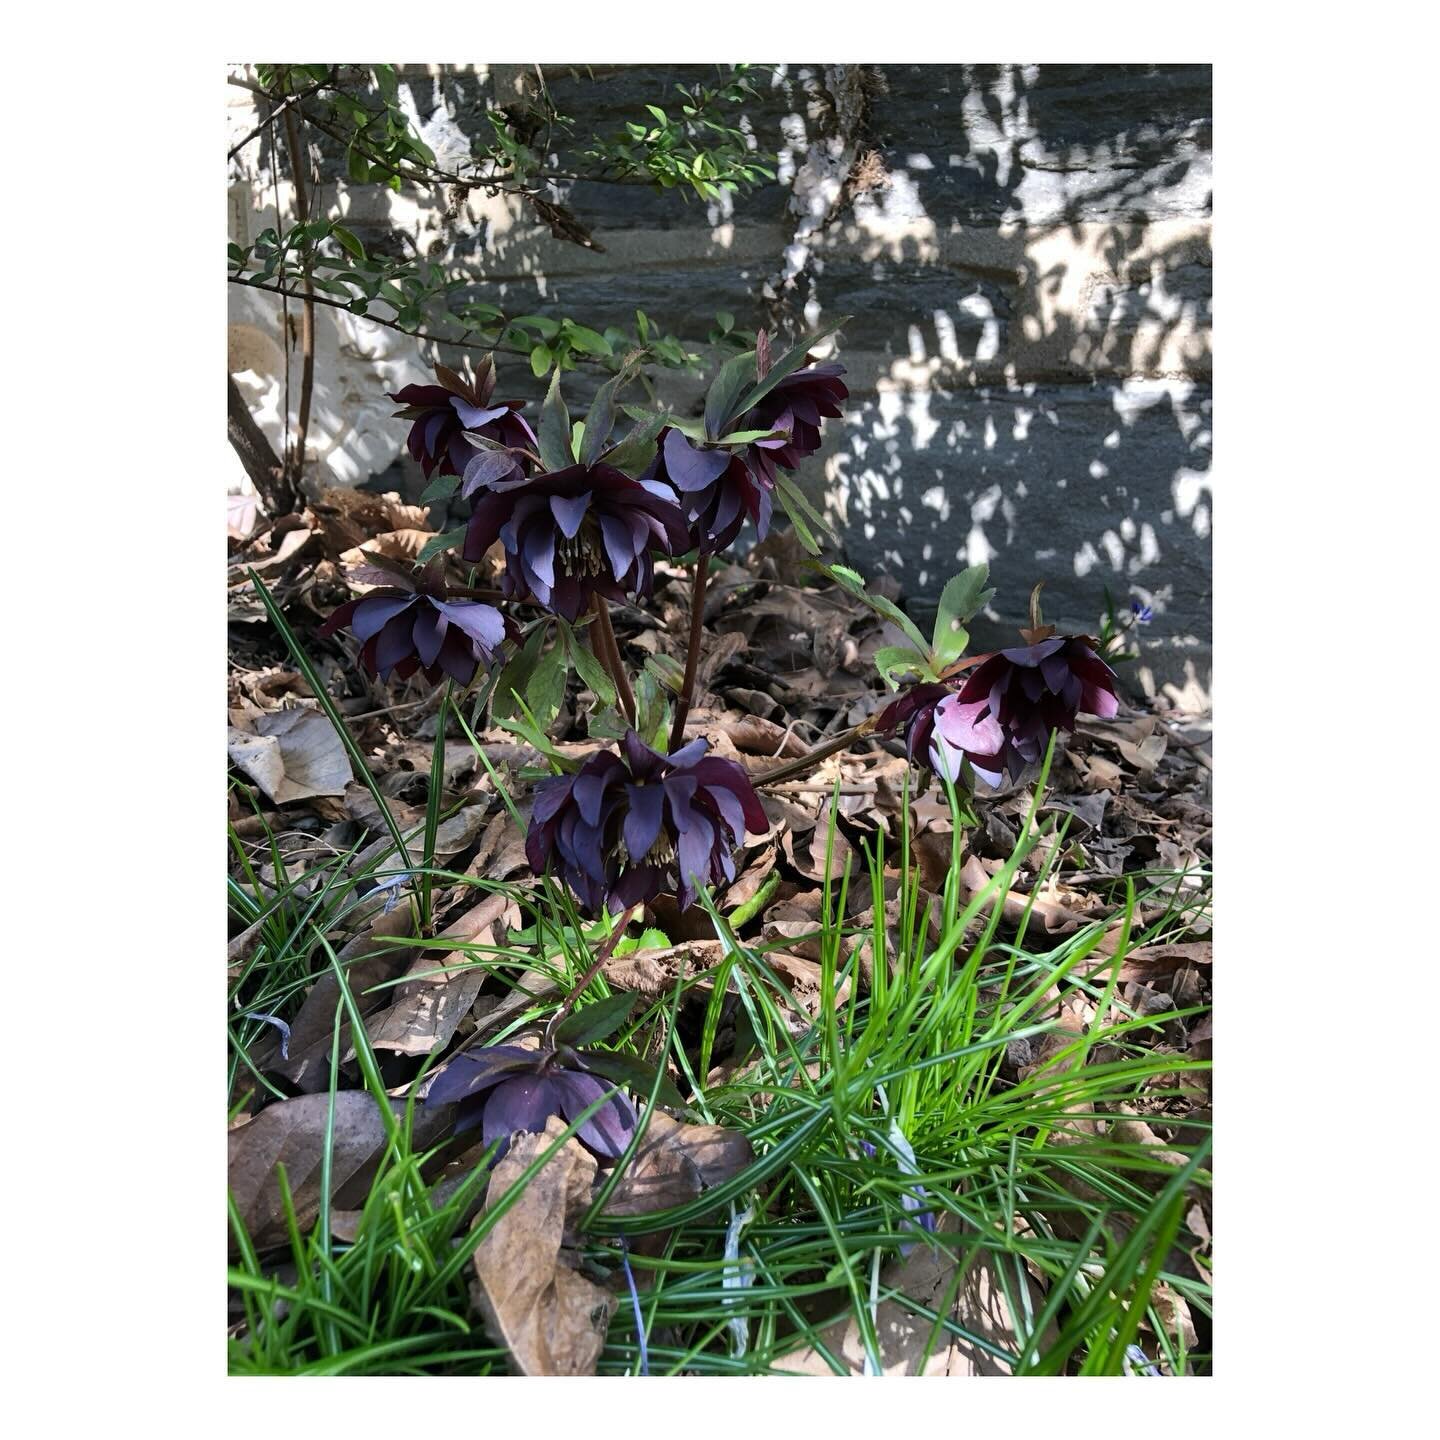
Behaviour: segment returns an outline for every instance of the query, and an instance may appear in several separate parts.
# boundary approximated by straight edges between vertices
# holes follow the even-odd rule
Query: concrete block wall
[[[790,66],[757,75],[765,101],[745,107],[745,127],[781,158],[776,183],[714,205],[635,185],[570,182],[563,199],[606,249],[594,252],[556,239],[512,198],[471,195],[449,216],[444,201],[347,185],[335,155],[326,160],[327,192],[369,244],[399,226],[418,250],[474,270],[476,294],[515,312],[556,310],[595,326],[632,325],[635,308],[703,354],[716,310],[791,333],[849,315],[834,345],[849,374],[851,406],[798,479],[833,515],[858,570],[894,574],[918,614],[958,567],[987,558],[999,591],[992,614],[974,629],[982,644],[1010,638],[1034,581],[1045,580],[1046,617],[1065,627],[1095,628],[1108,590],[1122,609],[1138,597],[1156,612],[1141,638],[1140,682],[1192,707],[1207,704],[1210,686],[1211,486],[1211,79],[1208,65]],[[576,131],[557,168],[572,170],[586,141],[675,98],[674,85],[714,75],[707,66],[543,67],[545,83]],[[401,97],[442,164],[487,130],[485,113],[536,82],[524,66],[404,68]],[[253,145],[232,172],[231,233],[261,229],[273,193],[264,143]],[[704,392],[702,378],[662,374],[661,397],[689,410]],[[519,359],[501,367],[508,391],[538,397],[542,388]],[[573,409],[583,409],[595,380],[566,376]],[[407,456],[382,473],[386,484],[413,485]],[[359,334],[338,344],[342,355],[365,345]]]

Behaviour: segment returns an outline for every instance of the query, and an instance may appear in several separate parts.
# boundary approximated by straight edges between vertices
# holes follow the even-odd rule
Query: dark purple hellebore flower
[[[406,443],[411,455],[421,465],[427,480],[438,465],[440,474],[462,475],[477,451],[463,436],[468,430],[507,446],[535,449],[538,441],[528,424],[519,414],[525,401],[492,402],[496,379],[493,365],[487,356],[479,365],[473,382],[438,363],[435,370],[439,385],[408,385],[388,397],[403,404],[394,417],[414,420]],[[524,472],[518,458],[514,470]]]
[[[755,441],[746,447],[746,458],[761,485],[773,488],[776,468],[794,471],[802,460],[819,449],[821,417],[839,418],[849,391],[841,379],[846,367],[834,362],[822,364],[810,362],[784,378],[735,424],[737,430],[770,430],[782,432],[780,439]]]
[[[780,380],[772,391],[733,423],[733,429],[775,431],[774,438],[747,442],[733,447],[702,447],[671,426],[662,431],[657,456],[643,479],[670,486],[677,495],[690,526],[693,546],[712,553],[723,549],[735,540],[747,515],[755,522],[757,538],[763,540],[770,527],[777,468],[792,470],[820,445],[820,424],[823,417],[839,418],[848,390],[839,377],[846,372],[841,364],[810,364]]]
[[[497,1157],[504,1154],[513,1132],[543,1133],[549,1116],[559,1115],[569,1124],[613,1087],[611,1082],[588,1072],[584,1053],[567,1048],[528,1050],[515,1046],[499,1045],[464,1051],[456,1055],[432,1083],[424,1101],[428,1105],[459,1104],[455,1134],[481,1125],[484,1145],[502,1141]],[[638,1120],[632,1103],[619,1092],[576,1131],[576,1138],[601,1159],[619,1159],[631,1139]]]
[[[998,782],[998,769],[994,768],[995,757],[1005,741],[999,722],[982,714],[985,705],[962,706],[952,686],[940,683],[920,683],[909,686],[877,716],[876,731],[885,735],[904,725],[907,753],[912,763],[921,763],[957,783],[961,779],[960,760],[968,758],[976,772],[994,784]]]
[[[1053,730],[1073,731],[1076,715],[1081,711],[1103,718],[1112,718],[1118,710],[1114,671],[1100,658],[1087,637],[1051,636],[1031,645],[997,652],[976,665],[962,683],[947,716],[944,702],[936,709],[936,747],[958,766],[958,751],[968,754],[977,773],[997,785],[1003,767],[1017,780],[1027,764],[1040,761]],[[996,722],[1004,740],[987,756],[984,748],[990,744]]]
[[[463,685],[470,683],[479,665],[489,665],[506,635],[506,622],[498,610],[489,605],[454,595],[440,578],[443,562],[435,562],[411,579],[398,566],[384,572],[398,584],[378,586],[362,597],[339,606],[317,632],[325,637],[346,626],[361,644],[360,662],[370,674],[386,680],[392,672],[403,680],[420,668],[433,684],[445,673]]]
[[[734,541],[748,515],[755,522],[758,540],[766,538],[773,509],[773,474],[769,482],[760,480],[739,452],[727,448],[698,448],[681,432],[669,426],[663,431],[655,459],[642,480],[665,485],[673,490],[690,526],[691,545],[708,553],[719,552]]]
[[[683,514],[675,504],[610,465],[596,464],[492,483],[478,490],[462,553],[466,561],[478,561],[498,538],[507,553],[502,588],[508,597],[534,600],[572,623],[589,608],[594,593],[622,602],[627,594],[648,595],[653,587],[653,548],[668,554],[683,552],[688,538]]]
[[[732,760],[705,755],[709,742],[699,737],[667,757],[651,749],[631,730],[623,738],[621,755],[605,750],[589,758],[577,774],[551,778],[538,783],[526,845],[527,860],[538,875],[550,864],[592,914],[607,907],[613,914],[653,898],[663,890],[675,889],[682,909],[693,903],[699,886],[735,878],[733,851],[747,831],[763,834],[770,825],[745,770]]]

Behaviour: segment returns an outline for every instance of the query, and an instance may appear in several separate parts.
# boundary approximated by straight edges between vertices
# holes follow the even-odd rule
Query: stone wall
[[[1001,593],[982,642],[1012,634],[1033,580],[1045,579],[1046,617],[1065,627],[1095,628],[1107,586],[1120,608],[1140,597],[1156,612],[1142,639],[1141,681],[1191,705],[1207,701],[1210,681],[1210,470],[1211,76],[1207,65],[788,66],[760,80],[767,100],[747,109],[746,124],[781,160],[777,183],[719,205],[635,185],[572,183],[565,200],[605,247],[603,254],[557,240],[512,200],[471,194],[455,216],[443,204],[346,184],[337,165],[327,171],[348,223],[370,244],[398,225],[421,251],[475,267],[476,292],[515,313],[559,308],[596,327],[631,323],[636,307],[701,353],[716,310],[790,331],[849,314],[835,345],[850,374],[851,407],[799,479],[833,513],[857,569],[894,574],[918,614],[957,567],[987,558]],[[378,365],[387,382],[423,364],[414,344],[331,311],[319,369],[324,401],[315,455],[340,480],[379,474],[387,487],[415,484],[365,381]],[[401,95],[440,161],[463,157],[489,106],[507,102],[533,81],[523,67],[406,68]],[[582,141],[593,131],[611,132],[706,66],[545,68],[545,80]],[[274,186],[263,141],[233,169],[231,235],[252,234],[273,218]],[[688,410],[703,392],[700,378],[663,374],[661,397]],[[541,388],[519,359],[502,369],[507,391],[538,396]],[[236,298],[257,347],[267,302],[253,294]],[[279,391],[273,372],[245,375],[261,408],[266,383],[276,423]],[[235,90],[234,129],[254,124],[247,94]],[[571,408],[582,409],[595,381],[576,375]]]

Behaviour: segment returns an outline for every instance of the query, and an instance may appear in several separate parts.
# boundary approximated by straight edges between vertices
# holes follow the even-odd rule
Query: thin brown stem
[[[302,370],[295,445],[291,460],[293,482],[297,492],[301,491],[314,382],[314,293],[310,275],[314,248],[307,248],[302,277],[304,297],[301,332]],[[295,111],[287,108],[284,115],[297,218],[301,224],[308,223],[310,211],[308,186],[305,175],[304,153]]]
[[[826,758],[847,748],[853,741],[871,733],[874,727],[875,717],[871,717],[856,726],[838,735],[807,753],[771,770],[754,777],[752,783],[758,787],[769,786],[805,773]]]
[[[625,932],[632,917],[642,906],[638,903],[627,908],[603,943],[594,960],[575,985],[547,1024],[542,1044],[545,1049],[551,1048],[555,1031],[568,1014],[572,1011],[579,998],[609,958]]]
[[[704,601],[708,571],[709,552],[702,550],[696,559],[691,598],[691,620],[684,678],[669,738],[669,752],[674,753],[682,743],[686,721],[693,702],[703,633]]]
[[[593,598],[595,620],[592,627],[597,643],[597,657],[606,669],[615,685],[619,704],[631,727],[635,727],[637,714],[633,692],[626,674],[609,614],[608,601],[597,593]]]

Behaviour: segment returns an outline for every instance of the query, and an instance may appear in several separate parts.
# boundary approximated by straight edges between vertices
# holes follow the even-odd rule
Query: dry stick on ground
[[[702,549],[696,560],[692,587],[690,632],[683,686],[679,697],[669,738],[669,750],[672,754],[682,743],[685,725],[694,696],[703,631],[703,605],[708,572],[708,553]]]
[[[592,602],[595,618],[591,629],[595,632],[597,656],[615,684],[618,700],[631,728],[636,724],[636,710],[634,696],[626,675],[609,615],[608,603],[602,595],[595,594]]]
[[[769,771],[763,772],[753,777],[752,782],[756,787],[769,786],[805,773],[826,758],[847,748],[852,742],[873,732],[877,716],[871,716],[857,725],[803,755]]]
[[[314,294],[311,279],[314,247],[312,242],[307,244],[302,276],[304,299],[301,334],[302,370],[296,436],[291,462],[293,483],[297,493],[301,490],[314,381]],[[309,198],[303,163],[303,151],[295,111],[287,109],[284,117],[298,222],[305,225],[309,220]]]

